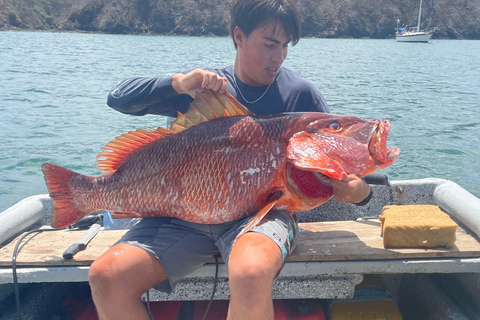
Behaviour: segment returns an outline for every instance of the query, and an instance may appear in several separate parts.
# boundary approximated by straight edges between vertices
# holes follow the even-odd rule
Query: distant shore
[[[110,34],[193,36],[228,36],[230,1],[218,0],[186,0],[174,2],[141,0],[137,1],[121,0],[114,1],[100,0],[44,0],[22,0],[10,1],[0,0],[0,31],[64,32]],[[302,19],[302,37],[307,38],[367,39],[394,39],[398,18],[401,25],[410,25],[416,21],[418,13],[418,0],[400,0],[379,5],[377,1],[371,0],[339,1],[327,0],[320,2],[313,0],[296,0]],[[422,28],[435,29],[433,39],[457,39],[480,40],[480,7],[477,0],[451,0],[434,3],[435,9],[423,0]]]

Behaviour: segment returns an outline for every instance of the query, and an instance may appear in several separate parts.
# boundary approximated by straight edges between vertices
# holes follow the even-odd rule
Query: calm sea
[[[165,119],[158,116],[137,117],[124,115],[106,107],[107,92],[117,82],[129,76],[153,76],[169,74],[194,67],[219,67],[232,63],[235,51],[229,38],[212,38],[12,32],[0,32],[0,212],[27,196],[47,193],[40,168],[42,162],[51,162],[87,174],[98,174],[94,159],[100,148],[117,135],[133,129],[165,125]],[[454,181],[475,195],[480,197],[480,41],[460,41],[434,40],[427,44],[401,43],[391,40],[303,39],[291,49],[284,65],[311,80],[320,88],[334,113],[349,114],[367,118],[390,119],[392,128],[389,138],[389,145],[398,147],[403,151],[399,162],[382,171],[392,180],[438,177]]]

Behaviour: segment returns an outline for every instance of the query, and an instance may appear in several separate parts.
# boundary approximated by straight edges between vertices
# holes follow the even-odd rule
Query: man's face
[[[234,35],[237,45],[237,58],[235,68],[235,72],[241,81],[249,85],[256,86],[267,85],[273,83],[280,67],[287,56],[290,39],[286,35],[283,28],[280,23],[274,24],[274,22],[270,22],[254,30],[246,37],[244,33],[237,27],[235,30]]]

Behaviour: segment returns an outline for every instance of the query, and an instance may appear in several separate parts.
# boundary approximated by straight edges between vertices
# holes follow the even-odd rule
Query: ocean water
[[[43,162],[51,162],[86,174],[99,175],[94,159],[101,147],[118,135],[134,129],[165,125],[165,118],[151,115],[140,117],[124,115],[109,108],[106,104],[107,93],[118,81],[131,76],[153,76],[169,74],[195,67],[219,67],[232,63],[235,52],[230,38],[179,37],[24,32],[0,32],[0,212],[24,198],[33,195],[47,193],[40,167]],[[389,119],[391,123],[389,146],[398,146],[402,152],[400,161],[383,171],[392,180],[416,179],[434,177],[452,180],[480,198],[480,41],[434,40],[427,44],[411,43],[398,43],[393,40],[303,39],[290,50],[285,65],[314,82],[321,90],[334,113],[355,115],[360,117]]]

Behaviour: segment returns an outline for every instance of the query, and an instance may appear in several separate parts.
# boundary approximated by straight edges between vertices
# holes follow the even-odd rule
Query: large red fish
[[[170,129],[160,128],[152,131],[140,130],[124,134],[107,144],[99,155],[98,166],[105,172],[99,176],[86,176],[55,165],[44,163],[42,168],[53,203],[52,226],[56,228],[65,228],[91,212],[103,209],[113,211],[115,218],[150,217],[166,216],[203,224],[215,224],[235,220],[258,211],[249,228],[256,224],[270,209],[281,209],[293,211],[309,210],[326,202],[333,195],[329,180],[341,178],[342,173],[363,176],[389,166],[398,159],[400,153],[397,148],[387,149],[387,138],[390,123],[386,120],[364,120],[354,117],[312,112],[269,115],[254,115],[230,95],[205,91],[195,99],[186,115],[180,114]]]

